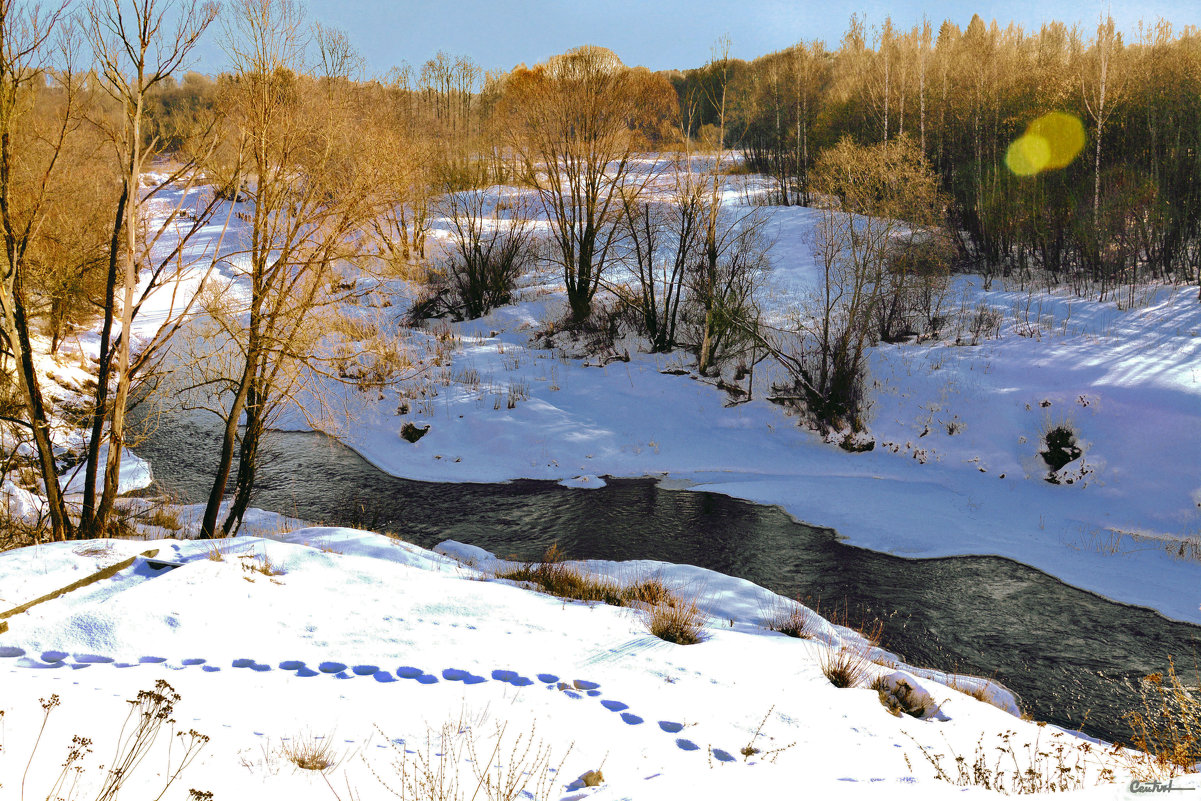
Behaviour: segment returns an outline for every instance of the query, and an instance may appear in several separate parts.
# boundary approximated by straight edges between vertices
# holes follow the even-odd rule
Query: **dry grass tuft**
[[[654,606],[668,603],[676,596],[673,591],[659,576],[645,576],[634,580],[622,588],[622,595],[626,605],[641,605]]]
[[[836,649],[830,648],[823,649],[819,661],[822,672],[836,688],[850,688],[862,686],[868,673],[871,662],[864,651],[843,645]]]
[[[795,602],[784,599],[780,599],[771,607],[764,609],[764,627],[772,631],[778,632],[790,637],[805,639],[811,639],[816,633],[817,627],[814,619],[816,613],[810,613],[799,601]]]
[[[540,591],[563,599],[605,603],[616,606],[625,605],[620,586],[614,579],[589,575],[578,568],[564,563],[564,555],[555,543],[545,552],[541,563],[527,563],[510,569],[497,572],[495,577],[533,584]]]
[[[986,703],[993,704],[993,700],[990,696],[986,685],[968,685],[952,677],[947,686],[959,692],[969,696],[981,702]]]
[[[285,573],[282,567],[270,561],[266,553],[255,556],[246,555],[241,557],[243,569],[250,572],[255,572],[270,577],[282,575]]]
[[[183,526],[176,511],[163,506],[157,506],[144,513],[138,518],[138,522],[148,526],[156,527],[172,531],[180,531]]]
[[[697,597],[686,598],[671,596],[668,601],[651,606],[646,609],[646,626],[653,635],[668,642],[683,645],[697,644],[705,640],[705,625],[706,615],[699,609]]]
[[[661,639],[680,644],[694,644],[704,640],[705,616],[698,606],[699,597],[684,598],[657,576],[642,576],[626,583],[604,576],[593,575],[565,562],[563,552],[554,544],[546,550],[541,563],[527,563],[496,572],[495,577],[532,584],[537,590],[563,599],[603,603],[613,606],[635,608],[644,611],[648,629]]]
[[[338,762],[338,756],[334,750],[332,737],[315,736],[310,734],[297,737],[285,742],[280,748],[280,753],[298,768],[304,770],[322,772],[335,767]]]

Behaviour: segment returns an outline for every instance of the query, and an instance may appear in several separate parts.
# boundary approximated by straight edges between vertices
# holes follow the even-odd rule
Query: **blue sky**
[[[1054,2],[1046,0],[962,3],[945,0],[914,2],[777,0],[447,0],[308,0],[309,17],[344,30],[366,60],[369,73],[382,73],[402,62],[417,66],[441,50],[470,57],[486,69],[509,69],[519,63],[533,64],[585,42],[611,48],[627,63],[658,69],[698,67],[709,58],[714,41],[725,34],[731,38],[731,55],[747,59],[789,46],[802,39],[821,39],[836,47],[853,12],[864,16],[870,28],[891,14],[895,26],[908,30],[926,15],[936,27],[946,18],[964,27],[974,12],[1004,24],[1012,20],[1030,30],[1051,19],[1080,24],[1087,35],[1094,31],[1099,14],[1109,8],[1119,28],[1130,33],[1141,19],[1165,18],[1177,25],[1201,25],[1201,2],[1172,0]],[[220,71],[224,61],[216,41],[220,31],[213,30],[195,67],[206,72]]]

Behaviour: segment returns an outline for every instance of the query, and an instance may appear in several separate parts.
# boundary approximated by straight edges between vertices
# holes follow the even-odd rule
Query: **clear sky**
[[[955,2],[948,0],[881,0],[808,0],[306,0],[310,18],[343,29],[365,59],[369,73],[380,74],[403,62],[417,67],[440,50],[469,57],[486,69],[507,70],[520,63],[531,65],[580,44],[598,44],[614,50],[626,64],[646,66],[654,70],[697,67],[709,59],[714,42],[725,34],[731,39],[731,56],[748,59],[815,37],[835,48],[853,12],[865,18],[869,28],[891,15],[894,25],[908,31],[926,15],[936,28],[947,18],[964,28],[974,12],[1005,25],[1011,21],[1033,30],[1048,20],[1080,24],[1087,37],[1094,32],[1099,15],[1108,9],[1120,29],[1130,34],[1141,20],[1167,19],[1177,25],[1201,25],[1201,0],[1030,0]],[[220,31],[211,31],[194,68],[213,73],[225,67],[218,41]]]

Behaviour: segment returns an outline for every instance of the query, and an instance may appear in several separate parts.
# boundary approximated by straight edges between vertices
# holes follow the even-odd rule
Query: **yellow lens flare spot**
[[[1085,129],[1079,118],[1063,112],[1051,112],[1032,121],[1024,134],[1011,145],[1006,155],[1006,164],[1016,175],[1029,176],[1048,170],[1062,169],[1072,162],[1079,154],[1085,143]]]
[[[1045,169],[1050,161],[1051,155],[1051,149],[1048,140],[1041,136],[1027,133],[1015,141],[1010,146],[1006,155],[1006,164],[1012,172],[1020,176],[1033,176]]]

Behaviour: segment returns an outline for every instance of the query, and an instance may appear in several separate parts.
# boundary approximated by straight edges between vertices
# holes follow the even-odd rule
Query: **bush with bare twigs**
[[[1074,791],[1115,781],[1115,771],[1109,766],[1118,755],[1117,746],[1102,753],[1088,741],[1079,741],[1057,730],[1046,742],[1041,728],[1032,740],[1018,745],[1015,739],[1018,733],[1009,731],[999,734],[994,745],[985,745],[983,734],[978,741],[973,757],[961,756],[948,746],[953,765],[944,765],[947,755],[932,751],[914,741],[925,761],[933,768],[936,778],[960,787],[977,786],[1007,795]],[[906,754],[905,760],[912,773],[913,767]]]
[[[1147,759],[1136,766],[1136,773],[1144,778],[1169,777],[1197,771],[1201,765],[1201,680],[1196,680],[1193,687],[1186,686],[1178,676],[1174,663],[1170,659],[1166,674],[1156,673],[1146,677],[1140,685],[1141,707],[1129,713],[1125,717],[1133,732],[1133,745],[1147,755]]]
[[[385,790],[402,801],[464,801],[471,799],[494,801],[515,801],[520,798],[532,801],[548,801],[559,796],[555,780],[571,750],[571,745],[556,767],[550,747],[536,737],[536,725],[511,740],[506,738],[507,725],[498,724],[494,733],[481,737],[472,725],[446,723],[436,733],[432,730],[427,732],[424,746],[389,738],[393,755],[390,765],[391,774],[386,776],[372,768],[372,772]],[[482,759],[481,739],[487,748],[488,740],[495,740],[486,758]],[[464,776],[461,769],[465,760],[471,765],[473,775]]]
[[[146,759],[164,728],[172,732],[167,762],[161,775],[162,789],[156,798],[163,798],[169,789],[202,752],[211,738],[194,730],[174,731],[175,720],[172,716],[181,697],[169,683],[159,678],[152,689],[139,691],[134,699],[128,701],[130,708],[117,736],[117,747],[107,768],[100,766],[104,773],[95,796],[96,801],[117,801],[122,790]],[[87,783],[81,778],[86,771],[85,760],[92,752],[93,741],[87,737],[74,735],[58,771],[44,798],[75,799]],[[25,797],[25,787],[51,716],[61,704],[58,694],[40,700],[42,716],[20,784],[21,796]],[[206,793],[192,789],[190,798],[204,798]]]

